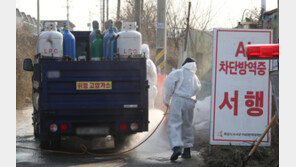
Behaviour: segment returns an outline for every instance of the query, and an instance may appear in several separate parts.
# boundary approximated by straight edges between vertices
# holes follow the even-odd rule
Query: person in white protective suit
[[[154,107],[154,103],[158,92],[157,85],[157,74],[156,67],[152,60],[150,59],[149,46],[146,44],[142,44],[142,53],[145,55],[146,59],[146,68],[147,78],[149,86],[148,95],[149,93],[149,109],[155,108]]]
[[[173,151],[173,153],[170,159],[173,161],[175,161],[181,153],[181,148],[184,148],[181,158],[191,158],[190,148],[194,147],[193,146],[194,138],[194,133],[192,125],[193,116],[193,112],[195,105],[196,101],[196,97],[201,88],[201,84],[198,78],[195,74],[197,70],[195,59],[187,58],[182,65],[182,68],[171,72],[167,77],[164,84],[163,91],[163,101],[165,105],[170,107],[168,114],[168,122],[167,131],[170,143],[170,146]]]

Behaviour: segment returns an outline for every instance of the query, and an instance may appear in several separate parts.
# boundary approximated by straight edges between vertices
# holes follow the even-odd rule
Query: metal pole
[[[40,5],[39,0],[37,0],[37,34],[39,34],[40,30]]]
[[[137,24],[138,28],[137,29],[139,32],[141,29],[141,0],[135,0],[135,12],[134,19]]]
[[[261,0],[261,9],[264,13],[266,9],[266,0]]]
[[[187,41],[189,29],[190,25],[189,27],[190,15],[191,1],[189,1],[188,10],[187,24],[186,31],[185,41],[184,50],[185,53],[187,46]]]
[[[157,23],[156,42],[156,49],[157,47],[156,53],[156,57],[155,61],[158,71],[159,74],[164,74],[165,69],[166,57],[166,16],[166,0],[157,0]]]
[[[212,150],[212,146],[213,145],[209,144],[209,155],[211,155],[212,151],[211,153]]]
[[[264,28],[264,15],[266,8],[266,0],[261,0],[261,19],[260,17],[262,26],[261,28]]]
[[[67,0],[67,24],[69,29],[70,29],[69,18],[69,0]]]
[[[120,18],[120,8],[121,2],[122,1],[118,0],[117,5],[117,20],[121,19]]]
[[[89,31],[91,31],[92,24],[91,19],[91,11],[89,9]]]
[[[141,13],[143,13],[144,0],[141,0]]]
[[[103,0],[103,25],[102,23],[103,27],[102,29],[104,32],[105,26],[105,0]]]
[[[106,10],[107,14],[107,20],[109,20],[109,0],[107,0],[107,12]]]

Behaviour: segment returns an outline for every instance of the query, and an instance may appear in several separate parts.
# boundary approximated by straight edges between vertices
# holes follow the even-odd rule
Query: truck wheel
[[[60,136],[54,136],[50,137],[43,137],[46,139],[40,139],[40,147],[43,148],[56,148],[60,146],[61,138]]]
[[[34,136],[37,140],[39,137],[39,125],[34,125]]]
[[[48,148],[49,147],[49,143],[50,143],[48,139],[40,139],[40,148]]]
[[[128,136],[124,135],[119,135],[121,136],[116,136],[114,140],[115,140],[115,151],[119,151],[119,150],[123,149],[126,143],[126,140]]]
[[[61,137],[60,136],[56,136],[54,137],[50,140],[49,141],[49,146],[53,148],[56,148],[60,146],[61,141]]]

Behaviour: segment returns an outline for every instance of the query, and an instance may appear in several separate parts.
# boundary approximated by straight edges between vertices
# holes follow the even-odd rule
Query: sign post
[[[236,29],[214,29],[213,52],[212,94],[211,118],[210,139],[210,145],[233,145],[248,146],[256,142],[269,124],[271,120],[271,89],[269,72],[271,67],[270,60],[248,60],[245,50],[245,46],[248,44],[268,44],[272,42],[272,31],[259,29],[254,30],[248,29],[244,30]],[[264,146],[270,146],[271,139],[270,130],[259,145]]]

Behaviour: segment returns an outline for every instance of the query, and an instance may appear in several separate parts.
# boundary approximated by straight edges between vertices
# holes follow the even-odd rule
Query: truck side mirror
[[[23,70],[28,71],[33,71],[33,67],[32,60],[30,58],[26,58],[25,60],[24,58],[23,66]]]

